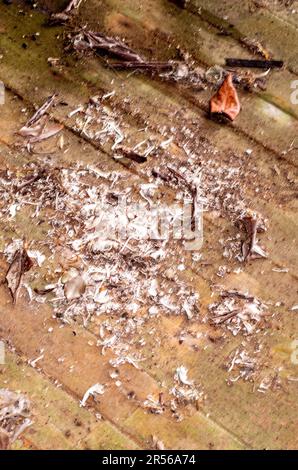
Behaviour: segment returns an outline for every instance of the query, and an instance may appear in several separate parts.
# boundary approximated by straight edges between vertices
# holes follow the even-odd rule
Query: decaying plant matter
[[[234,336],[241,332],[247,335],[252,334],[257,328],[261,328],[263,319],[267,314],[267,306],[257,298],[246,293],[243,293],[236,290],[227,290],[220,293],[221,300],[210,305],[209,308],[211,315],[210,322],[216,325],[224,325],[227,329],[231,331]]]
[[[98,54],[104,54],[115,60],[107,62],[109,66],[119,69],[127,69],[136,70],[157,75],[165,79],[182,82],[192,86],[198,89],[203,89],[205,86],[200,70],[193,68],[192,64],[188,64],[184,62],[176,61],[167,61],[163,62],[157,61],[149,61],[131,48],[118,38],[110,37],[101,33],[83,29],[72,37],[72,46],[76,51],[80,53],[92,51]]]

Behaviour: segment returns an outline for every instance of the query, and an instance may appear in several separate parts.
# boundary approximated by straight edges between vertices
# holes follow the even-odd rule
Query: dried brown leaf
[[[6,281],[11,293],[14,303],[16,303],[18,290],[20,285],[23,274],[31,269],[33,263],[31,259],[28,255],[26,250],[23,248],[16,251],[13,258],[12,262],[7,272],[6,277]]]
[[[221,114],[227,117],[232,121],[236,118],[239,113],[241,108],[239,99],[235,88],[233,84],[232,74],[229,74],[226,78],[217,92],[211,99],[210,104],[210,110],[211,114]]]

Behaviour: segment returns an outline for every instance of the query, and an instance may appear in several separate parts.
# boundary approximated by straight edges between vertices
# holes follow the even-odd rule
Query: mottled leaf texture
[[[210,104],[210,110],[211,114],[222,114],[227,117],[232,121],[236,118],[239,113],[241,108],[239,99],[235,87],[234,87],[231,73],[226,78],[217,92],[211,99]]]
[[[23,248],[16,251],[13,258],[12,262],[7,272],[6,276],[6,280],[9,288],[11,292],[14,304],[16,302],[18,289],[20,285],[21,279],[24,273],[30,270],[33,264],[25,249]]]

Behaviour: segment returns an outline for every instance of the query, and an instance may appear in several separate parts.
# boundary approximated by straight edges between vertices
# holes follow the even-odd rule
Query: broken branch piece
[[[226,58],[225,61],[226,65],[230,67],[238,67],[259,68],[263,69],[274,68],[282,68],[284,64],[284,62],[283,61],[275,60],[258,60],[230,58]]]

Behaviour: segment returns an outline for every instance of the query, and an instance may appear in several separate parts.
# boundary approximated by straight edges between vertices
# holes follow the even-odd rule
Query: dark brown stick
[[[211,319],[214,324],[220,324],[234,317],[242,311],[239,309],[235,309],[230,312],[217,317],[214,317]]]
[[[238,67],[259,68],[263,69],[274,68],[282,68],[284,64],[284,62],[283,61],[273,60],[258,60],[230,58],[226,58],[225,61],[226,65],[230,67]]]

